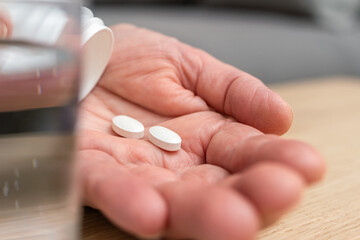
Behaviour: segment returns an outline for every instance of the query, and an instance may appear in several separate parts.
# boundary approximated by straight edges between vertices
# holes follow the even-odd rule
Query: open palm
[[[113,28],[116,40],[116,46],[110,63],[100,82],[88,97],[81,104],[79,131],[78,161],[80,166],[85,203],[100,210],[118,226],[142,237],[166,236],[172,238],[189,238],[209,240],[253,239],[259,228],[274,221],[298,201],[304,185],[318,180],[324,172],[324,162],[312,148],[300,142],[282,139],[277,136],[287,131],[291,123],[292,114],[287,104],[277,95],[269,90],[257,79],[228,65],[221,63],[204,52],[157,33],[127,25],[118,25]],[[123,114],[136,118],[147,127],[162,125],[178,133],[183,138],[182,149],[177,152],[166,152],[153,145],[145,138],[141,140],[126,139],[118,136],[111,130],[111,120],[114,116]]]

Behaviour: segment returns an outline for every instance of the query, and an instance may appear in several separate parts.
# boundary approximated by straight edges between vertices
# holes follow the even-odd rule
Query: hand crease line
[[[253,108],[256,97],[257,96],[259,91],[261,87],[262,86],[257,86],[255,89],[255,90],[252,95],[250,103],[250,105],[249,105],[252,110]],[[253,120],[252,118],[253,122],[256,122],[257,119],[254,119],[255,118],[257,117],[257,114],[253,114]]]
[[[148,112],[153,112],[153,110],[145,107],[125,97],[119,95],[104,87],[101,87],[101,89],[112,95],[117,98],[120,98],[125,101],[130,103],[143,110],[150,111]],[[157,112],[153,114],[155,114],[159,116],[164,118],[168,118],[170,116],[163,115]],[[107,107],[115,116],[117,114],[113,111],[108,107]],[[105,102],[102,100],[101,102],[104,104]]]
[[[207,160],[208,148],[214,137],[215,136],[220,132],[227,126],[231,123],[235,122],[231,119],[223,119],[221,122],[223,123],[220,126],[213,130],[213,131],[209,139],[209,142],[208,140],[206,145],[205,143],[203,150],[204,148],[204,163],[208,164],[212,164],[210,163],[208,163]]]
[[[241,77],[237,76],[233,78],[229,83],[225,91],[225,93],[223,99],[223,103],[222,110],[225,114],[230,115],[232,115],[232,109],[230,106],[229,111],[230,112],[226,112],[226,105],[229,98],[229,95],[228,97],[231,88],[235,82],[239,80],[239,78]]]
[[[201,76],[201,74],[203,71],[204,65],[203,67],[203,62],[201,61],[200,60],[197,68],[196,80],[194,84],[194,93],[197,97],[198,95],[198,87]],[[201,97],[200,95],[199,97]]]
[[[92,109],[87,107],[83,109],[89,112],[89,113],[94,115],[99,118],[107,122],[111,121],[110,120],[105,118],[99,114],[94,111],[96,110],[90,110]]]
[[[102,103],[104,107],[108,110],[114,115],[115,115],[114,111],[111,109],[109,107],[105,102],[105,101],[98,96],[97,93],[93,92],[94,97],[96,97],[96,99]],[[116,95],[114,94],[103,87],[100,86],[100,88],[104,91],[108,92],[113,95]],[[98,117],[102,118],[101,116]]]

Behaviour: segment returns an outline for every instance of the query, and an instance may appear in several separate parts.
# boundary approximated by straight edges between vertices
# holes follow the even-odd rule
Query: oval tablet
[[[114,117],[112,120],[112,129],[118,134],[123,137],[135,139],[139,139],[143,137],[144,137],[144,129],[145,129],[142,123],[141,123],[137,120],[128,116],[122,115],[121,115]]]
[[[177,151],[181,149],[181,144],[182,140],[180,136],[171,130],[161,126],[154,126],[149,129],[149,135],[148,137],[151,142],[158,147],[164,150],[171,151]]]

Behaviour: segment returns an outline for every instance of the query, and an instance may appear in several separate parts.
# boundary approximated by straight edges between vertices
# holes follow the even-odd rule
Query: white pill
[[[137,120],[128,116],[122,115],[121,115],[114,117],[112,120],[112,127],[114,131],[115,132],[121,136],[126,138],[139,139],[143,137],[144,137],[144,129],[145,129],[142,123],[141,123]]]
[[[180,136],[171,130],[164,127],[158,126],[154,126],[149,129],[149,134],[148,139],[155,145],[160,148],[164,150],[171,151],[176,151],[180,150],[182,141]]]

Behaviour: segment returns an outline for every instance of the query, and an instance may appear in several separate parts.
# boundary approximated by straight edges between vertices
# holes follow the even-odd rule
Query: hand
[[[277,95],[255,78],[235,68],[218,61],[204,52],[157,33],[127,25],[118,25],[113,28],[116,38],[116,46],[110,63],[100,82],[90,95],[81,103],[78,159],[85,203],[100,210],[117,226],[142,237],[152,237],[163,235],[172,238],[189,238],[209,240],[251,240],[260,228],[275,221],[297,202],[305,185],[318,181],[324,173],[324,162],[317,152],[305,144],[270,134],[281,134],[287,131],[292,122],[292,113],[288,105]],[[182,149],[174,153],[161,150],[146,140],[133,140],[119,137],[111,130],[111,118],[122,113],[140,120],[145,126],[162,125],[178,133],[183,138]]]

